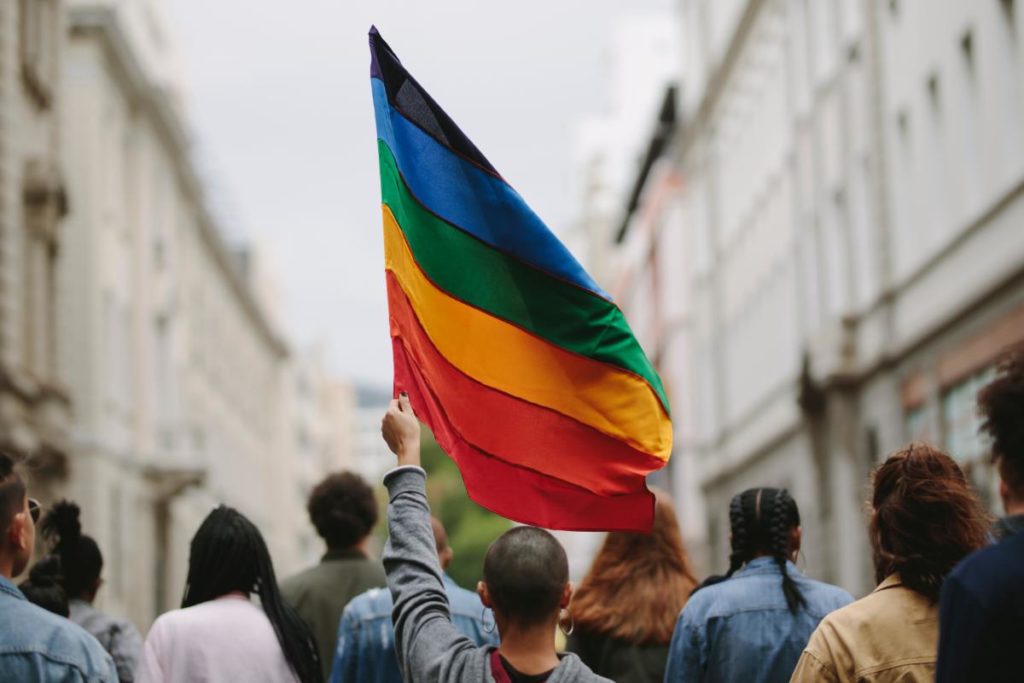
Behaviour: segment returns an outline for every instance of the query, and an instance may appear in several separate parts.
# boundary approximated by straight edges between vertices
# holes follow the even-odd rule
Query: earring
[[[559,618],[558,625],[560,630],[566,637],[570,636],[574,632],[575,624],[574,619],[571,614],[567,609],[562,609]],[[567,616],[570,622],[570,624],[567,630],[564,626],[564,622]]]
[[[488,626],[486,617],[489,612],[492,612],[486,607],[482,607],[481,622],[483,630],[487,633],[493,633],[496,627],[496,622],[493,617],[493,612],[492,617],[490,624]]]

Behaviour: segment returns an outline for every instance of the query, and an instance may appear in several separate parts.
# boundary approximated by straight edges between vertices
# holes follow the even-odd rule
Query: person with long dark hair
[[[514,527],[492,543],[484,557],[483,579],[476,588],[483,605],[492,609],[501,645],[481,647],[455,629],[433,536],[426,492],[426,473],[420,466],[420,427],[407,396],[403,394],[391,403],[382,423],[382,434],[399,465],[384,476],[389,495],[387,520],[389,535],[383,558],[388,584],[394,600],[395,648],[405,681],[412,683],[460,683],[465,681],[507,683],[607,683],[608,679],[596,675],[572,653],[558,655],[555,646],[555,630],[561,614],[571,601],[572,585],[568,579],[568,561],[564,550],[555,537],[545,530],[527,526]]]
[[[142,683],[197,683],[227,681],[266,682],[293,681],[318,683],[322,678],[318,654],[311,632],[303,621],[281,598],[268,549],[260,532],[244,515],[222,504],[207,516],[191,542],[188,573],[181,609],[166,613],[156,620],[146,639],[138,679]],[[252,594],[258,595],[263,609],[249,601]]]
[[[799,683],[815,681],[898,681],[909,683],[934,680],[938,638],[938,597],[946,576],[961,559],[988,543],[988,519],[959,466],[949,456],[928,444],[912,443],[891,456],[874,471],[869,534],[872,545],[877,589],[866,597],[826,617],[813,634],[791,679]]]
[[[575,653],[596,673],[620,683],[659,682],[663,680],[674,624],[688,597],[697,584],[683,542],[672,501],[665,492],[655,489],[656,501],[653,529],[650,534],[613,532],[607,535],[588,573],[575,593],[569,608],[574,630],[568,639],[567,649]]]
[[[734,496],[730,503],[731,551],[728,573],[720,581],[708,582],[692,594],[680,616],[673,635],[665,681],[739,681],[761,683],[788,681],[810,635],[827,614],[852,602],[852,597],[843,589],[807,578],[794,564],[802,539],[799,510],[795,501],[786,489],[754,488]]]
[[[43,519],[41,529],[43,536],[54,543],[53,552],[60,560],[61,580],[68,602],[69,618],[96,638],[113,659],[117,668],[120,683],[132,683],[141,651],[142,641],[140,633],[130,621],[110,616],[92,606],[102,583],[103,556],[95,540],[82,533],[79,505],[65,500],[55,504]]]
[[[1000,476],[1000,491],[1006,515],[997,524],[998,543],[972,555],[958,565],[943,584],[940,602],[940,632],[936,679],[937,683],[951,683],[971,679],[993,682],[1024,680],[1024,669],[1017,650],[1024,627],[1024,344],[1009,352],[1001,361],[995,378],[978,393],[978,405],[983,418],[982,431],[991,438],[993,459]]]

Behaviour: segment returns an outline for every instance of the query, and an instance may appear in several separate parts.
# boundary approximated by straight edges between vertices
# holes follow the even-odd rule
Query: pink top
[[[231,594],[208,602],[163,614],[154,623],[145,641],[140,666],[136,676],[137,683],[168,683],[242,681],[254,683],[299,682],[288,664],[269,620],[261,608],[241,594]]]

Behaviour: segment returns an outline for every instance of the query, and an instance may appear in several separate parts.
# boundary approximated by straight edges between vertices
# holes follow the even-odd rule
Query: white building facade
[[[985,496],[994,482],[977,431],[972,396],[1003,348],[1024,338],[1024,14],[1018,3],[908,0],[682,0],[680,7],[684,47],[678,132],[664,159],[681,178],[674,207],[660,224],[667,246],[657,251],[659,273],[674,273],[660,296],[682,302],[669,380],[687,399],[677,413],[677,474],[682,495],[702,494],[707,521],[709,570],[728,565],[728,499],[745,488],[761,485],[787,486],[799,503],[804,519],[804,563],[811,574],[863,595],[873,584],[864,514],[869,469],[913,437],[934,441],[960,460]]]
[[[281,433],[284,441],[279,452],[288,454],[291,465],[289,481],[285,484],[288,501],[278,513],[289,519],[288,525],[293,531],[287,539],[291,546],[274,569],[284,578],[318,562],[326,549],[323,541],[317,534],[308,517],[307,504],[310,491],[329,473],[357,469],[356,443],[358,438],[356,400],[356,392],[350,384],[332,376],[326,367],[326,354],[322,348],[314,347],[291,355],[286,365],[281,416],[283,423]]]
[[[263,530],[273,551],[281,548],[289,530],[278,526],[280,482],[288,463],[277,451],[276,421],[286,346],[264,317],[211,221],[188,156],[188,142],[176,107],[135,45],[146,41],[129,33],[127,15],[114,6],[74,6],[68,13],[69,28],[64,61],[65,167],[76,210],[68,215],[67,249],[60,265],[60,369],[71,391],[75,414],[69,496],[82,504],[84,525],[105,551],[107,583],[101,595],[107,607],[145,626],[160,611],[177,604],[183,591],[189,539],[206,513],[219,501],[239,507]]]
[[[57,492],[67,474],[69,411],[68,393],[57,375],[56,271],[63,245],[62,219],[68,207],[61,162],[60,74],[59,61],[62,53],[63,3],[56,0],[8,0],[0,4],[0,448],[27,462],[35,487],[43,494]]]
[[[264,300],[273,283],[263,282],[248,250],[230,247],[212,216],[190,151],[171,45],[154,2],[135,0],[128,2],[73,3],[68,12],[61,98],[63,166],[74,208],[66,218],[66,245],[58,269],[58,374],[68,387],[74,414],[67,483],[62,493],[82,504],[84,530],[95,537],[105,555],[103,607],[146,628],[160,612],[179,605],[185,582],[190,540],[204,517],[219,502],[238,508],[261,529],[281,576],[300,568],[319,556],[304,501],[316,479],[347,462],[351,446],[344,438],[354,411],[346,386],[328,379],[322,362],[301,354],[293,358],[278,327],[280,315]]]

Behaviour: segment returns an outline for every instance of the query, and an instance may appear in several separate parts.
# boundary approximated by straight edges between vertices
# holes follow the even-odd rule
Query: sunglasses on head
[[[41,505],[36,499],[30,498],[28,500],[28,506],[30,515],[34,523],[38,523],[41,515]]]

